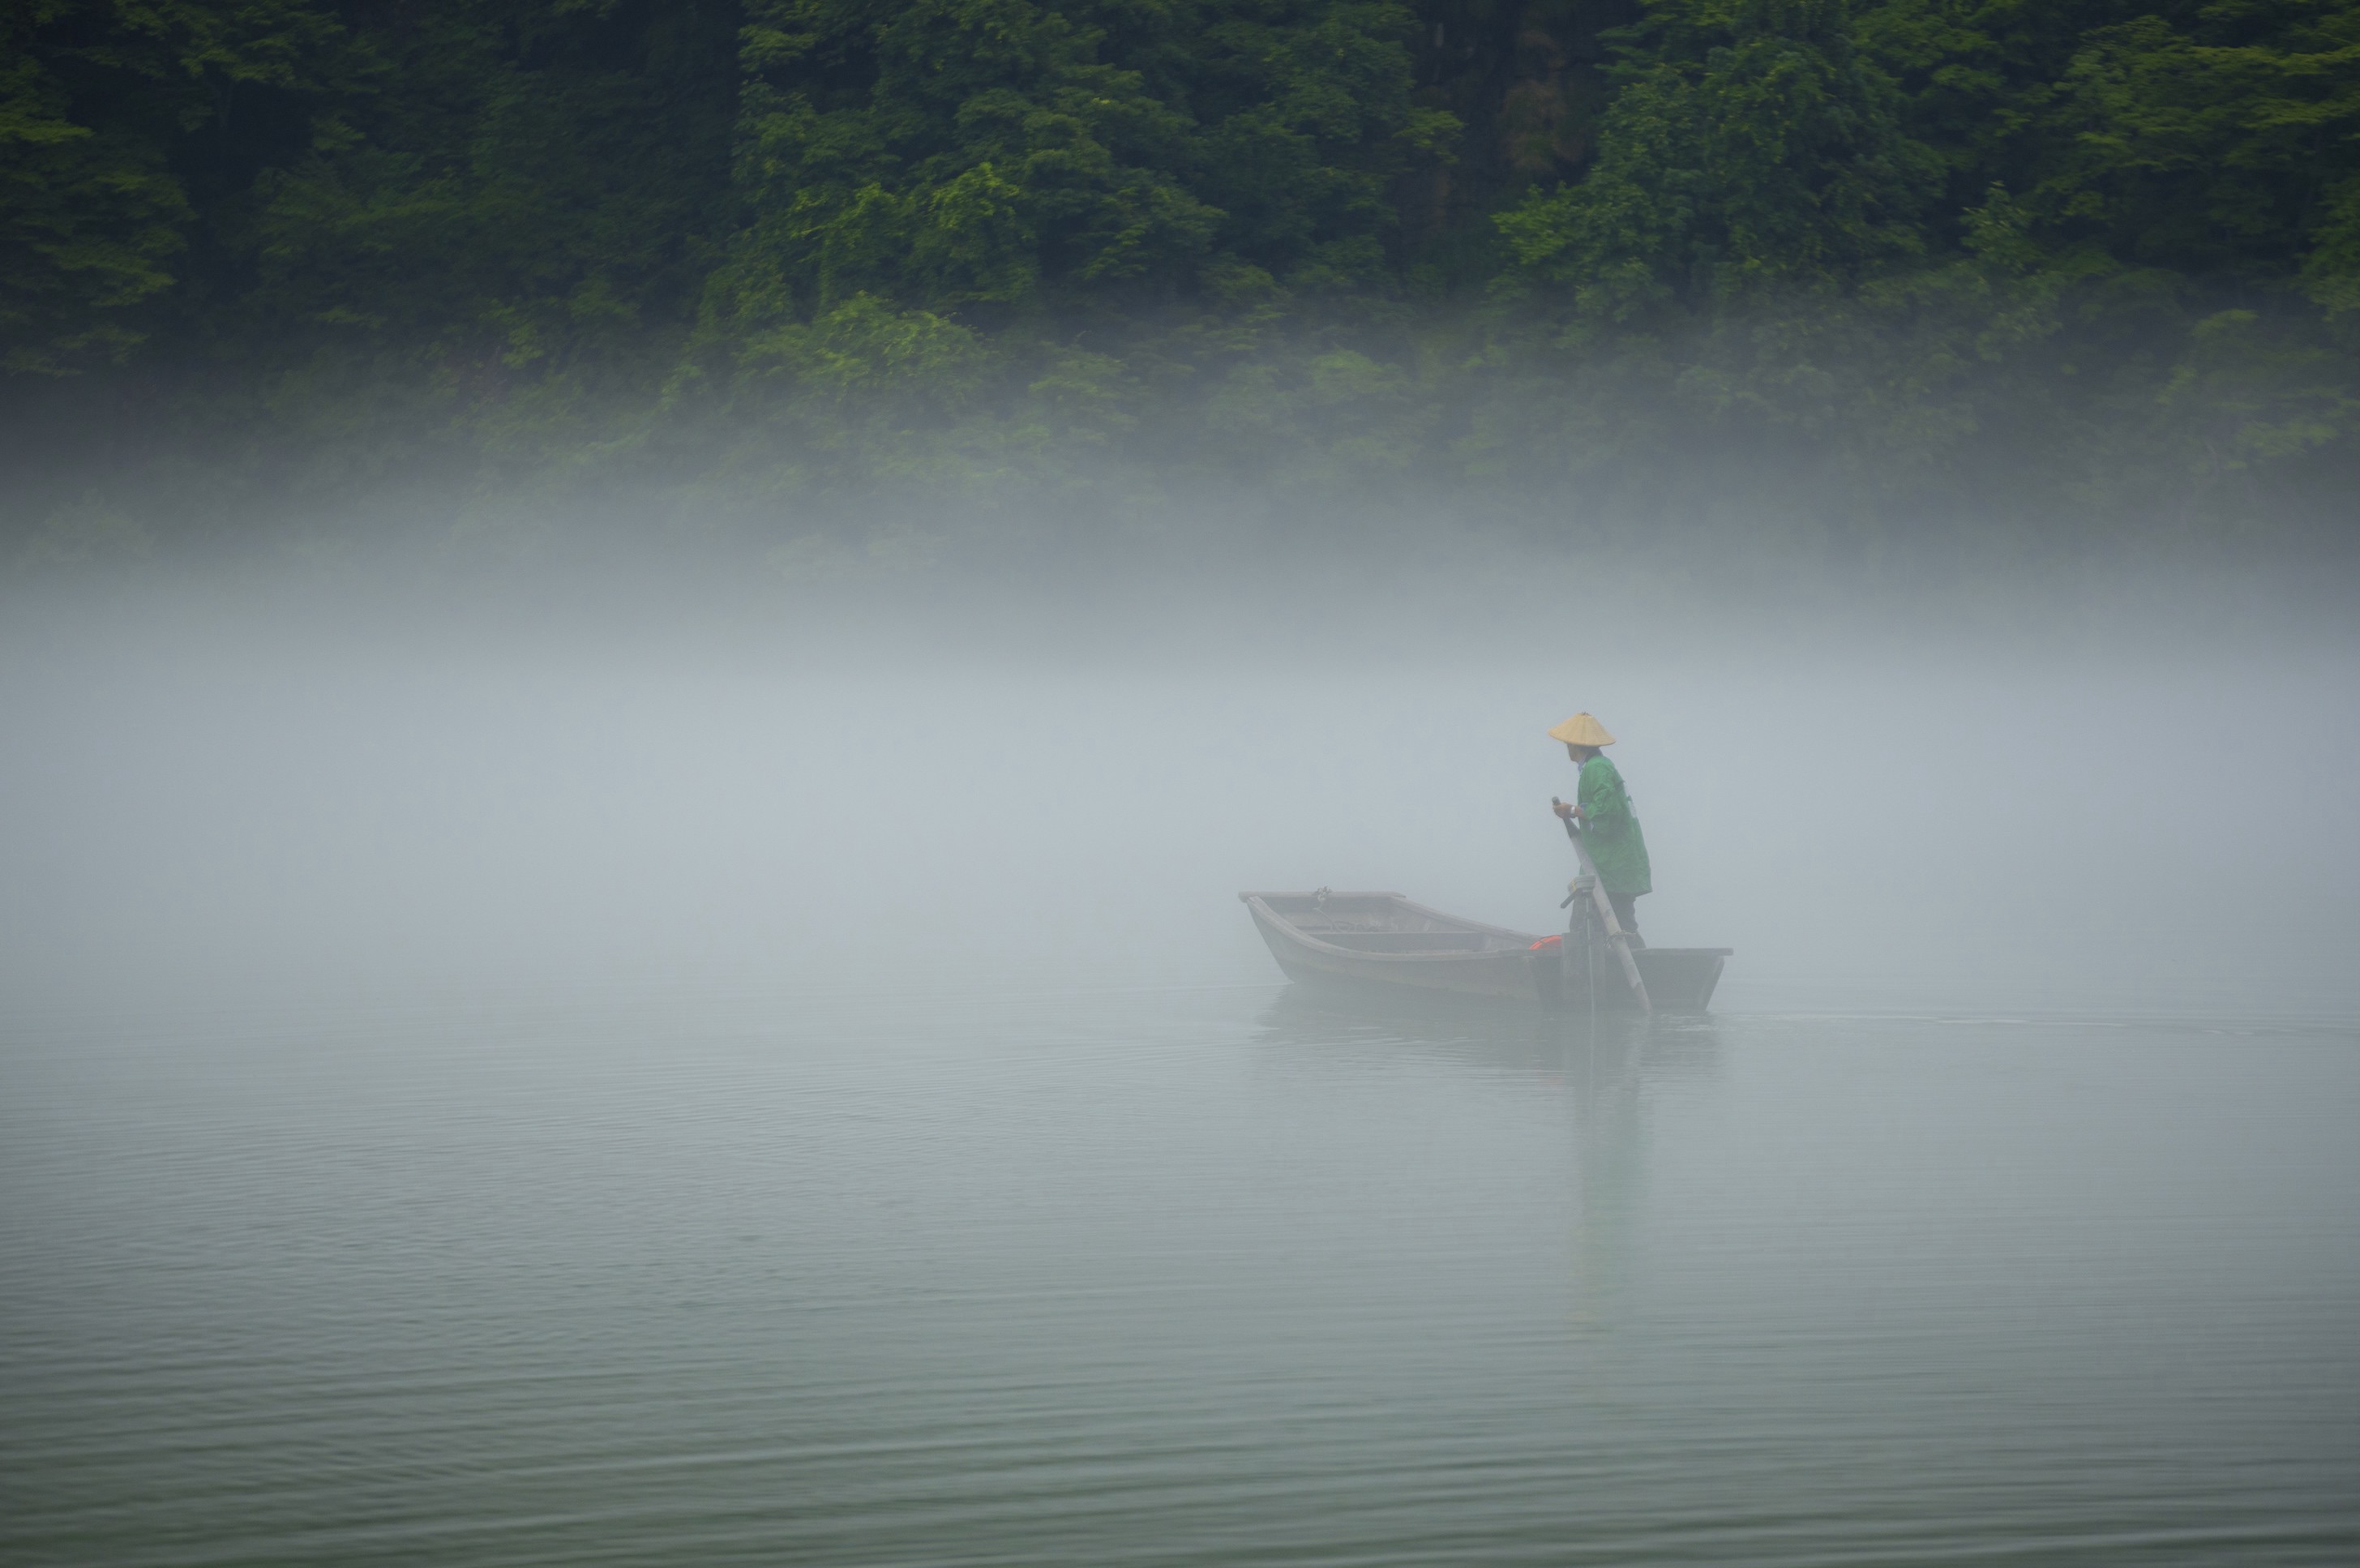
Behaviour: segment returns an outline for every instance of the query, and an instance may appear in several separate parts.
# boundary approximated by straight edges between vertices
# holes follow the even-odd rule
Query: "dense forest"
[[[1423,506],[1537,535],[1592,536],[1759,525],[1848,551],[1945,530],[2049,545],[2351,532],[2360,370],[2360,6],[2344,0],[11,0],[0,29],[0,313],[13,552],[35,561],[229,530],[256,516],[566,514],[593,507],[726,520],[795,554],[933,548],[904,534],[1167,527],[1174,496],[1221,496],[1270,521]]]

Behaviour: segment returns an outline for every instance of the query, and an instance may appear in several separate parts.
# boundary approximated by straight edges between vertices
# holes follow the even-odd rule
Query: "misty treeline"
[[[445,513],[612,502],[738,517],[794,553],[931,548],[813,521],[894,516],[1154,526],[1159,499],[1184,491],[1251,499],[1272,518],[1436,504],[1546,536],[1778,520],[1846,546],[1966,526],[2067,542],[2350,531],[2360,317],[2360,9],[2349,0],[16,0],[0,14],[0,312],[17,531],[35,559],[388,495]]]

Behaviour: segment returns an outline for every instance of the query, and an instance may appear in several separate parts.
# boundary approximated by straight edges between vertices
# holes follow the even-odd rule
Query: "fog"
[[[0,1467],[17,1479],[0,1557],[155,1568],[211,1562],[915,1563],[1918,1562],[1947,1554],[2303,1565],[2349,1557],[2355,1454],[2360,913],[2355,639],[2348,576],[1714,569],[1470,546],[1131,561],[1016,574],[896,567],[821,580],[597,563],[561,572],[213,561],[18,581],[0,616]],[[1235,897],[1241,889],[1383,889],[1519,931],[1557,930],[1572,853],[1547,806],[1574,772],[1545,729],[1580,708],[1607,723],[1652,851],[1651,942],[1735,949],[1709,1015],[1403,1008],[1287,985]]]
[[[1156,4],[176,3],[11,8],[0,243],[0,1566],[408,1568],[1521,1568],[2016,1563],[2288,1568],[2360,1563],[2360,192],[2351,5]],[[1596,839],[1611,942],[1565,911],[1579,855],[1550,809],[1580,778],[1550,730],[1579,711],[1604,723],[1653,866],[1633,953],[1614,831]],[[1302,899],[1301,948],[1241,891],[1396,893],[1450,918]]]
[[[1965,586],[1711,582],[1557,558],[1457,565],[1429,556],[1331,570],[1154,572],[1022,584],[920,573],[792,594],[633,578],[467,587],[288,572],[19,584],[8,602],[0,765],[0,981],[15,1012],[49,1017],[500,996],[601,996],[633,988],[868,988],[977,992],[1136,985],[1267,986],[1279,979],[1233,895],[1241,888],[1380,888],[1519,930],[1557,930],[1570,853],[1546,808],[1573,775],[1544,729],[1579,708],[1610,725],[1656,866],[1641,921],[1655,942],[1735,948],[1720,1005],[1741,1009],[2180,1009],[2350,1015],[2360,1003],[2360,828],[2348,804],[2360,755],[2355,627],[2343,589],[2160,576],[2129,596],[1989,575]]]

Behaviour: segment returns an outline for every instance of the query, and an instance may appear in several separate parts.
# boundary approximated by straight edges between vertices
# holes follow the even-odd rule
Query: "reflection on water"
[[[2043,1563],[2304,1563],[2347,1561],[2360,1538],[2350,1479],[2360,1452],[2355,1038],[2350,1025],[1969,1017],[1580,1019],[1362,1011],[1284,990],[661,998],[603,1006],[223,1021],[204,1029],[0,1032],[0,1299],[5,1299],[2,1556],[53,1563],[1915,1563],[1956,1555]]]
[[[1612,1326],[1645,1176],[1647,1116],[1653,1085],[1710,1079],[1718,1066],[1717,1027],[1711,1016],[1644,1018],[1625,1014],[1559,1014],[1486,1007],[1446,997],[1357,997],[1349,991],[1287,987],[1261,1015],[1257,1043],[1268,1048],[1372,1046],[1380,1051],[1458,1061],[1480,1073],[1507,1075],[1540,1092],[1563,1096],[1572,1146],[1568,1291],[1570,1322],[1579,1329]]]

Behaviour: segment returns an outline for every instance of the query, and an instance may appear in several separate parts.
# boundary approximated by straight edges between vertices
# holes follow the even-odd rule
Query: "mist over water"
[[[1948,0],[1091,0],[39,1],[0,20],[0,1568],[1005,1565],[2348,1564],[2360,1560],[2360,10],[2344,0],[1955,5]],[[1238,893],[1393,892],[1495,934],[1401,967],[1614,1002],[1523,940],[1562,930],[1574,853],[1548,807],[1578,777],[1546,730],[1581,709],[1608,726],[1654,864],[1639,915],[1664,1011],[1418,1004],[1288,984]],[[1333,932],[1376,965],[1419,932]]]
[[[2007,579],[1915,595],[1616,576],[1554,559],[1212,579],[854,583],[819,591],[361,592],[331,581],[25,591],[0,629],[0,1179],[6,1555],[27,1562],[1588,1563],[2342,1562],[2360,1544],[2355,1092],[2360,1087],[2360,731],[2350,605],[2197,581],[2112,605]],[[1606,720],[1654,855],[1653,942],[1736,948],[1710,1017],[1625,1023],[1402,1013],[1286,987],[1234,897],[1240,889],[1378,888],[1518,930],[1557,930],[1570,854],[1546,807],[1573,773],[1542,729],[1579,707]]]
[[[1268,960],[1230,896],[1240,888],[1383,888],[1517,929],[1555,930],[1570,859],[1546,806],[1573,773],[1542,729],[1577,707],[1607,718],[1658,870],[1643,914],[1659,940],[1739,948],[1728,981],[1811,1004],[2154,1005],[2350,1014],[2360,1003],[2351,953],[2360,938],[2360,828],[2344,802],[2360,765],[2351,622],[2300,606],[2276,625],[2251,610],[2224,624],[2199,590],[2132,616],[2084,607],[1911,605],[1906,598],[1703,597],[1556,569],[1525,577],[1422,570],[1391,582],[1193,585],[1172,596],[1085,583],[973,595],[922,581],[900,603],[738,602],[716,616],[663,592],[570,613],[520,593],[468,605],[325,587],[215,598],[168,589],[17,616],[6,660],[6,989],[21,1002],[303,992],[836,977],[1239,982],[1269,979]]]

